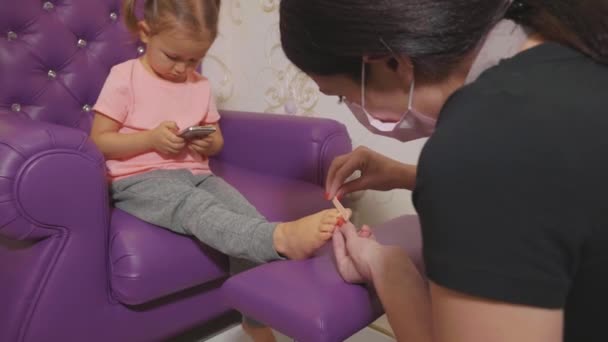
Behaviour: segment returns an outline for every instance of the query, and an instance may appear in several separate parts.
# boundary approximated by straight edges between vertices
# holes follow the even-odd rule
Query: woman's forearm
[[[402,163],[394,164],[394,171],[390,174],[394,174],[396,177],[394,181],[396,189],[404,189],[412,191],[414,190],[416,182],[417,165],[406,164]]]
[[[372,281],[384,308],[391,326],[398,341],[409,342],[409,341],[426,342],[432,342],[431,304],[429,292],[425,281],[402,249],[395,247],[385,247],[383,253],[378,256],[372,266]]]

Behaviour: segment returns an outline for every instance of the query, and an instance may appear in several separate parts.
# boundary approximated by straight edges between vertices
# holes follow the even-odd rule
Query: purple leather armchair
[[[87,138],[92,118],[91,110],[111,66],[137,56],[142,50],[126,31],[121,21],[120,0],[0,0],[0,341],[145,341],[166,340],[236,308],[303,342],[341,341],[380,315],[381,310],[365,288],[344,283],[336,272],[329,247],[315,259],[297,262],[288,261],[268,264],[232,278],[227,283],[227,257],[191,239],[145,223],[110,206],[103,157]],[[351,145],[345,127],[335,121],[254,113],[222,112],[222,122],[226,143],[222,154],[212,161],[213,170],[237,188],[270,220],[290,220],[328,207],[329,203],[323,200],[323,181],[333,157],[350,151]],[[409,238],[396,239],[390,231],[403,225],[391,223],[388,230],[380,229],[377,234],[391,243],[399,241],[417,255],[420,244],[415,216],[403,219],[411,228]]]
[[[26,0],[20,1],[0,0],[0,341],[149,341],[166,339],[230,311],[219,289],[227,276],[227,257],[193,240],[147,224],[109,206],[103,157],[87,137],[91,124],[91,108],[112,65],[138,55],[138,46],[127,33],[121,22],[119,0]],[[212,164],[214,171],[233,184],[272,220],[292,219],[330,206],[323,198],[322,181],[332,158],[351,149],[345,127],[333,121],[249,113],[223,112],[223,126],[226,142],[224,151]]]

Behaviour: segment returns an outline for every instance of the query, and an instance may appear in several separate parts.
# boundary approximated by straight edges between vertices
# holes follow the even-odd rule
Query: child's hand
[[[201,155],[208,156],[213,147],[214,141],[213,137],[211,135],[204,138],[200,139],[193,140],[188,143],[188,148],[194,152],[199,154]]]
[[[165,121],[156,128],[150,131],[151,143],[154,149],[160,154],[172,156],[181,153],[185,146],[185,140],[177,135],[178,131],[179,131],[176,123],[171,121]]]

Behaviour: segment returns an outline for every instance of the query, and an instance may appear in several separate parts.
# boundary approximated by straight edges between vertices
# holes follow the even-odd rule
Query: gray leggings
[[[114,182],[111,187],[112,197],[115,206],[142,220],[173,231],[180,234],[191,235],[208,245],[230,256],[230,273],[236,274],[256,266],[257,264],[275,260],[282,259],[273,247],[273,234],[277,223],[270,223],[236,190],[220,178],[212,175],[194,175],[186,170],[158,170],[134,176]],[[263,326],[259,322],[244,316],[244,321],[253,326]]]
[[[192,235],[204,243],[229,256],[259,263],[282,259],[273,247],[273,233],[277,224],[268,222],[240,193],[220,178],[212,175],[194,175],[186,170],[158,170],[116,181],[111,185],[112,195],[115,206],[145,221],[171,230],[179,234]]]

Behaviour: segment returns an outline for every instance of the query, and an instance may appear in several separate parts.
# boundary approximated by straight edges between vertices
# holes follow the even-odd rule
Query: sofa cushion
[[[216,251],[190,238],[144,222],[118,209],[113,209],[110,237],[110,262],[112,289],[114,297],[124,304],[133,305],[142,304],[185,289],[227,276],[227,258]]]
[[[220,253],[189,237],[173,233],[165,229],[148,224],[118,209],[113,209],[110,237],[110,253],[111,283],[114,297],[124,304],[133,305],[142,304],[199,285],[226,277],[228,273],[228,259]],[[260,174],[229,165],[215,162],[213,166],[214,172],[236,187],[264,215],[271,221],[282,221],[295,219],[329,207],[329,202],[322,200],[323,189],[317,185],[299,181]]]

